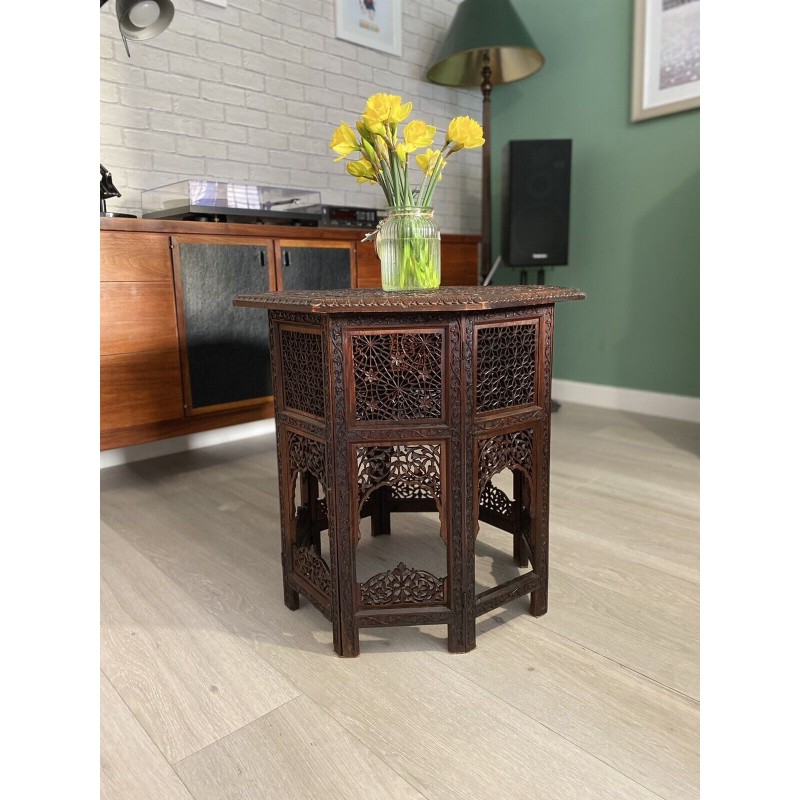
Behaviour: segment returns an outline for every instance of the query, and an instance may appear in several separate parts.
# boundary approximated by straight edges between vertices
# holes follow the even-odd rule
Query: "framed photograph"
[[[631,118],[633,122],[697,108],[700,104],[700,0],[635,0],[634,21]]]
[[[398,56],[402,55],[402,0],[335,0],[336,37],[341,39],[386,53]]]

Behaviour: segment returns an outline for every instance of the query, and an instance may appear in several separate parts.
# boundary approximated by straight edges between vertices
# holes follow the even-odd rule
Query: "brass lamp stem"
[[[483,54],[482,82],[480,87],[483,95],[482,118],[483,135],[485,141],[482,151],[482,217],[481,221],[482,249],[480,268],[481,284],[491,270],[492,248],[491,180],[490,169],[491,154],[490,149],[490,97],[492,88],[489,50],[485,50]]]

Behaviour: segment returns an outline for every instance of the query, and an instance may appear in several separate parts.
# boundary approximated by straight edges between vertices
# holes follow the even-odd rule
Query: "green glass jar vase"
[[[408,206],[389,208],[387,217],[379,223],[375,238],[375,247],[381,266],[381,282],[384,291],[418,291],[439,288],[441,280],[441,234],[438,224],[433,217],[433,208]]]

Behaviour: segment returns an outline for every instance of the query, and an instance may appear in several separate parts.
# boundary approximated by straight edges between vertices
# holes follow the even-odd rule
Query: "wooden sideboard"
[[[261,330],[252,330],[253,319],[232,306],[235,296],[255,291],[282,291],[285,283],[293,288],[320,288],[301,285],[306,273],[310,281],[330,279],[335,264],[340,281],[359,288],[380,287],[380,265],[371,242],[362,242],[366,229],[328,228],[114,218],[100,218],[100,450],[128,446],[271,417],[274,413],[269,376],[263,385],[231,387],[230,374],[253,373],[248,369],[237,370],[237,359],[265,359]],[[442,234],[442,285],[477,285],[480,236]],[[215,340],[238,340],[234,351],[216,352]]]

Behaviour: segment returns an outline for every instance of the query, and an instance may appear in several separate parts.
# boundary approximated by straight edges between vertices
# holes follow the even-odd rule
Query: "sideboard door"
[[[178,311],[185,408],[187,414],[197,414],[262,403],[272,394],[268,328],[262,315],[254,315],[232,305],[237,294],[265,292],[271,290],[270,242],[254,243],[252,239],[240,242],[228,237],[207,238],[174,236],[172,240],[176,301]]]
[[[276,240],[276,287],[278,291],[299,290],[325,290],[346,289],[356,286],[354,248],[353,243],[321,240]]]

